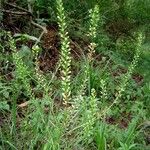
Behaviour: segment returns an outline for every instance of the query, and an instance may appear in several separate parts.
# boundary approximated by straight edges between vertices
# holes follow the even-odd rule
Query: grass
[[[39,16],[51,10],[54,14],[49,18],[47,18],[45,23],[54,21],[57,26],[49,26],[50,30],[56,32],[56,37],[47,40],[47,44],[50,40],[50,49],[45,49],[42,42],[42,37],[40,42],[33,36],[28,33],[24,34],[14,34],[4,28],[0,33],[0,68],[0,95],[1,99],[0,104],[0,149],[5,150],[29,150],[85,150],[138,150],[149,149],[150,145],[149,138],[149,129],[150,125],[149,120],[149,103],[150,95],[149,72],[148,68],[150,63],[149,57],[150,55],[148,42],[144,43],[144,30],[140,30],[136,27],[131,33],[133,40],[130,36],[122,35],[115,41],[115,35],[109,35],[104,27],[108,20],[103,16],[103,12],[109,7],[103,2],[101,6],[93,1],[85,2],[76,1],[67,4],[61,0],[57,0],[55,4],[54,1],[51,6],[47,3],[48,8],[44,11],[46,1],[42,1],[38,0],[36,4],[33,3],[36,9],[41,11]],[[44,71],[41,66],[48,66],[52,66],[53,70]],[[113,20],[113,15],[106,13],[106,17]],[[32,33],[40,34],[38,29],[33,29]],[[25,31],[30,31],[31,27],[28,23]],[[19,5],[23,6],[27,3],[16,1]],[[109,1],[110,7],[115,6],[119,6]],[[45,38],[50,34],[44,33]],[[83,8],[80,10],[76,6]],[[57,62],[57,56],[60,56]],[[75,11],[68,11],[74,9]]]

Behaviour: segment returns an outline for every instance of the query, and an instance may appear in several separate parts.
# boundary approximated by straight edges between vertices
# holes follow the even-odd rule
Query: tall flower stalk
[[[49,87],[47,87],[47,85],[44,75],[43,76],[42,72],[39,67],[38,55],[40,51],[40,47],[37,45],[36,45],[32,47],[32,49],[35,59],[35,75],[37,79],[38,83],[43,89],[45,94],[46,94],[47,90],[48,92]]]
[[[121,98],[123,93],[126,89],[129,79],[130,79],[133,72],[138,63],[141,51],[141,47],[143,39],[142,33],[139,33],[138,38],[136,53],[134,56],[133,60],[129,67],[128,71],[124,76],[122,79],[122,80],[121,84],[117,90],[118,92],[116,93],[116,97],[113,102],[108,108],[104,109],[103,113],[101,114],[103,115],[107,114],[110,109],[116,104],[120,102],[120,98]]]
[[[11,110],[12,116],[12,123],[14,132],[16,132],[17,116],[17,98],[18,94],[20,91],[20,86],[19,88],[20,83],[20,81],[22,85],[26,91],[28,96],[31,96],[32,91],[31,89],[30,82],[27,77],[28,77],[29,73],[28,67],[25,64],[22,59],[22,58],[17,51],[16,42],[14,38],[12,36],[10,32],[7,33],[7,34],[9,38],[9,44],[10,48],[12,51],[13,63],[14,61],[15,67],[15,78],[13,86],[14,86],[14,90],[12,98],[12,112]]]
[[[94,41],[96,37],[97,33],[97,29],[100,17],[99,14],[99,9],[98,5],[95,5],[94,9],[92,9],[89,11],[90,23],[89,32],[88,36],[90,37],[91,41],[90,45],[89,46],[88,53],[88,57],[89,61],[92,61],[93,60],[93,56],[95,53],[95,49],[97,45]]]
[[[62,92],[62,96],[64,104],[66,104],[70,101],[71,95],[71,90],[70,86],[71,82],[71,50],[69,44],[70,46],[69,36],[68,36],[66,20],[65,10],[64,9],[62,0],[58,0],[56,1],[57,5],[57,16],[59,28],[59,33],[61,40],[61,45],[60,62],[61,74],[62,82],[61,80]]]
[[[95,49],[97,45],[97,43],[95,43],[95,37],[96,39],[98,24],[100,19],[99,12],[100,14],[99,10],[99,6],[97,5],[95,5],[95,7],[89,11],[89,16],[90,18],[89,23],[90,27],[89,25],[89,30],[88,35],[91,41],[89,45],[88,50],[87,63],[84,70],[85,78],[82,86],[80,87],[82,87],[81,92],[82,90],[82,95],[85,95],[85,89],[87,86],[87,84],[90,86],[90,68],[92,64],[94,53],[95,55]],[[90,87],[88,88],[91,89]]]

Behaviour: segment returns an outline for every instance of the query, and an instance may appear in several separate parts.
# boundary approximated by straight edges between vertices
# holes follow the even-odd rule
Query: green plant
[[[78,149],[80,150],[85,149],[89,150],[93,149],[104,150],[108,149],[113,150],[149,149],[147,145],[149,132],[149,125],[142,123],[149,118],[149,97],[150,90],[148,65],[149,67],[149,46],[142,45],[143,37],[141,33],[134,35],[135,40],[131,40],[132,31],[137,32],[140,28],[144,34],[147,28],[146,20],[147,16],[146,7],[147,2],[139,4],[139,1],[131,0],[108,1],[84,0],[58,0],[56,1],[36,0],[21,1],[17,0],[13,3],[3,1],[2,17],[1,25],[3,29],[0,33],[0,95],[1,99],[0,106],[0,113],[2,116],[0,122],[0,149],[17,149],[58,150],[63,149],[67,150]],[[25,21],[31,22],[31,17],[38,22],[46,24],[48,33],[41,34],[39,38],[34,37],[40,32]],[[53,48],[44,49],[42,36],[51,36],[51,30],[55,30],[56,34],[56,39],[52,37],[52,42]],[[53,65],[54,55],[60,55],[59,60],[56,64],[55,71],[51,70],[46,72],[40,67],[43,63],[48,66]],[[32,14],[29,13],[27,9],[27,3],[32,10]],[[21,27],[26,23],[25,28]],[[4,30],[10,30],[11,32],[7,32]],[[137,69],[138,62],[140,65]],[[115,38],[116,42],[112,42]],[[111,33],[111,38],[108,37]],[[75,58],[78,54],[78,59]],[[139,18],[136,17],[140,14]]]
[[[0,107],[0,112],[7,111],[11,110],[10,109],[10,107],[7,101],[10,95],[10,91],[13,90],[8,86],[7,86],[3,83],[2,82],[0,79],[1,83],[0,81],[0,94],[1,98]]]
[[[118,52],[119,50],[120,54],[120,55],[125,56],[129,56],[132,57],[128,59],[131,59],[133,57],[136,51],[136,44],[135,40],[127,38],[128,37],[121,37],[117,39],[116,44],[116,48]]]
[[[138,133],[136,130],[137,120],[136,119],[134,120],[130,123],[128,128],[124,133],[123,135],[121,132],[121,137],[119,136],[118,135],[119,139],[118,140],[120,145],[119,150],[129,150],[135,147],[136,145],[134,142],[135,137],[139,134]]]
[[[95,135],[95,139],[98,150],[106,150],[107,149],[106,142],[106,136],[105,138],[106,131],[106,127],[104,123],[100,123],[100,125],[98,124],[96,128]]]
[[[117,94],[116,92],[116,97],[113,102],[109,107],[104,110],[104,114],[108,112],[106,111],[109,111],[111,108],[112,107],[118,103],[120,98],[121,98],[122,94],[125,90],[129,80],[131,77],[132,73],[138,62],[140,54],[140,48],[142,43],[142,39],[143,39],[142,35],[140,32],[138,39],[136,54],[135,54],[132,62],[130,66],[129,67],[128,72],[123,76],[121,85],[119,86],[117,90],[118,92]]]
[[[89,46],[89,47],[88,51],[89,49],[88,58],[89,62],[91,62],[93,59],[93,55],[95,54],[95,50],[96,44],[94,41],[96,37],[97,34],[96,34],[99,21],[100,13],[98,4],[97,6],[96,4],[94,8],[90,10],[89,15],[90,19],[89,24],[90,22],[89,32],[88,36],[91,38],[91,42]]]
[[[59,33],[61,38],[61,52],[60,56],[61,54],[60,63],[61,72],[62,84],[61,82],[62,86],[62,95],[64,103],[66,104],[70,101],[71,91],[70,86],[71,80],[70,82],[71,78],[71,68],[70,70],[71,64],[70,47],[69,45],[70,43],[68,34],[67,29],[66,18],[62,0],[58,0],[56,1],[57,3],[57,7],[58,15],[57,15],[59,27],[60,29]]]
[[[10,33],[8,33],[10,48],[12,50],[13,54],[13,59],[15,66],[16,64],[15,76],[16,74],[14,83],[13,87],[14,85],[13,95],[12,100],[13,98],[12,105],[12,111],[11,109],[12,115],[12,127],[14,128],[14,132],[16,132],[16,128],[17,112],[17,96],[19,95],[17,95],[20,89],[20,83],[19,83],[20,81],[23,85],[23,89],[24,87],[27,92],[27,95],[31,95],[31,90],[29,81],[27,77],[29,74],[28,68],[24,63],[22,60],[22,59],[18,54],[17,49],[15,44],[15,40],[13,38]]]

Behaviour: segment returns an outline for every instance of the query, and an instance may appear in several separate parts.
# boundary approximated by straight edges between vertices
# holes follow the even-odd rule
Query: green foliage
[[[7,101],[2,101],[4,102],[0,102],[0,111],[7,110],[9,110],[10,109],[8,103],[7,105]]]
[[[99,126],[97,126],[95,133],[95,139],[97,146],[98,150],[106,150],[107,149],[106,140],[106,136],[105,138],[106,134],[105,136],[106,132],[106,128],[105,124],[101,123],[101,125]]]
[[[149,46],[148,42],[147,25],[149,10],[148,0],[141,2],[138,0],[121,0],[117,1],[107,0],[96,1],[86,0],[55,0],[34,0],[22,1],[16,0],[16,5],[26,8],[29,3],[33,11],[33,18],[39,23],[46,23],[48,27],[48,33],[41,34],[39,38],[35,37],[40,32],[31,25],[27,24],[28,31],[31,31],[30,35],[23,30],[19,29],[15,30],[16,33],[6,32],[4,28],[10,29],[5,20],[6,16],[4,13],[1,19],[3,29],[0,33],[0,113],[2,117],[0,121],[0,137],[1,149],[62,150],[60,149],[71,150],[75,149],[100,150],[138,150],[149,149],[148,136],[150,105],[149,101],[150,97],[149,70]],[[44,49],[41,35],[48,39],[52,36],[50,23],[59,36],[56,43],[49,49]],[[41,64],[51,65],[51,60],[56,49],[58,49],[59,59],[55,68],[53,71],[45,72],[40,68]],[[111,36],[107,29],[113,23],[113,30],[115,30]],[[16,16],[12,17],[13,13],[8,17],[19,20]],[[79,54],[77,60],[73,52]],[[127,20],[129,24],[129,29],[125,23]],[[17,7],[13,7],[12,11],[16,11]],[[29,21],[29,16],[24,17]],[[5,4],[3,10],[9,4]],[[58,27],[53,26],[58,23]],[[40,61],[44,58],[44,62]],[[120,21],[123,22],[120,26]],[[50,59],[47,64],[47,59]],[[18,25],[15,29],[20,27]],[[144,42],[144,35],[146,38]],[[125,30],[120,29],[125,28]]]
[[[129,150],[136,146],[136,144],[134,142],[135,137],[137,136],[138,132],[136,132],[136,126],[137,120],[136,119],[132,121],[129,126],[127,130],[128,131],[125,131],[123,135],[121,132],[121,137],[119,136],[118,135],[119,139],[118,140],[120,144],[120,148],[118,149],[123,150]]]

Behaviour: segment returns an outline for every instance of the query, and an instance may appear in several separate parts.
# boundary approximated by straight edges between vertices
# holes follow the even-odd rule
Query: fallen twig
[[[29,15],[29,12],[21,12],[17,11],[5,10],[0,10],[1,11],[5,13],[7,13],[19,15]]]
[[[18,105],[19,108],[23,108],[28,106],[28,101],[25,102]]]
[[[47,30],[46,27],[43,26],[34,22],[30,16],[30,18],[31,24],[43,30],[45,34],[46,32],[47,34]]]
[[[4,3],[10,6],[18,9],[31,14],[32,13],[28,11],[28,10],[14,4],[13,4],[6,2]]]
[[[47,33],[47,31],[46,27],[39,24],[33,21],[33,17],[32,8],[29,2],[28,5],[28,10],[14,4],[13,4],[6,2],[4,3],[12,7],[16,8],[20,10],[22,10],[22,12],[18,11],[4,10],[0,10],[3,12],[14,14],[19,15],[30,15],[30,20],[31,24],[38,28],[42,29],[43,30],[38,39],[39,39],[39,42],[42,37],[44,33]],[[35,45],[39,44],[38,43],[38,41],[36,41]]]
[[[30,16],[30,18],[31,24],[32,24],[37,27],[42,29],[43,30],[38,39],[39,39],[40,42],[41,37],[42,39],[43,34],[48,32],[46,28],[47,27],[41,26],[41,25],[34,22],[32,16]],[[28,10],[32,15],[32,8],[30,3],[28,3]],[[38,43],[38,40],[34,45],[35,47]]]

